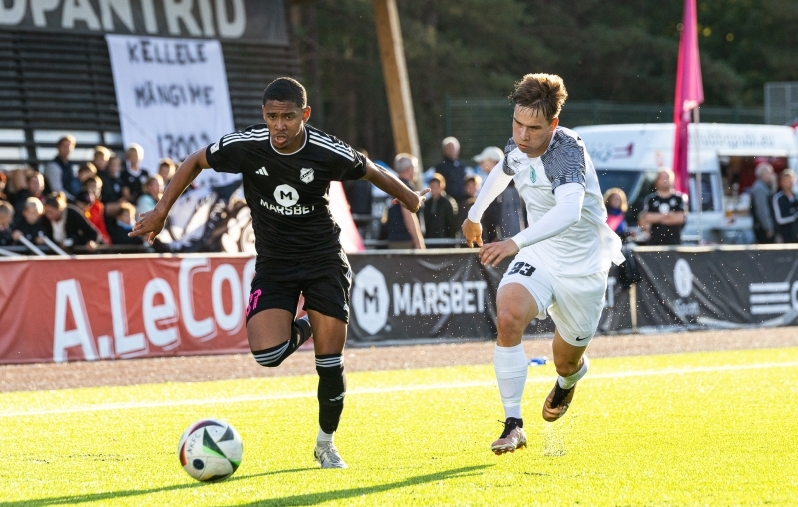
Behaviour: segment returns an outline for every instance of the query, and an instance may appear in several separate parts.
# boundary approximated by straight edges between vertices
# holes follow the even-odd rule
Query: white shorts
[[[534,258],[522,251],[514,258],[499,285],[499,289],[509,283],[517,283],[526,288],[536,301],[539,312],[536,318],[545,319],[547,312],[552,318],[559,333],[566,342],[577,347],[586,346],[595,334],[604,306],[608,272],[604,271],[581,277],[558,277],[541,269],[536,268]]]

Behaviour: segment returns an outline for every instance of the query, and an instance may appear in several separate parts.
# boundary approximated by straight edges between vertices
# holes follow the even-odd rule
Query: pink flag
[[[677,191],[687,193],[689,180],[687,159],[688,151],[688,127],[692,110],[704,101],[698,44],[696,0],[684,0],[683,28],[681,32],[676,79],[674,110],[675,137],[674,144],[673,170],[675,174],[675,187]]]
[[[333,217],[341,229],[340,238],[340,242],[343,248],[346,253],[361,251],[365,250],[364,244],[351,214],[346,196],[344,192],[343,185],[339,182],[333,180],[330,184],[330,209]]]

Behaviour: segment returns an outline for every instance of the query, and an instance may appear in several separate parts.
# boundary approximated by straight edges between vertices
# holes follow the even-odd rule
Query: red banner
[[[249,352],[245,324],[245,313],[251,282],[255,272],[255,260],[251,256],[207,255],[175,256],[97,256],[68,259],[49,258],[0,261],[0,363],[61,362],[69,361]]]

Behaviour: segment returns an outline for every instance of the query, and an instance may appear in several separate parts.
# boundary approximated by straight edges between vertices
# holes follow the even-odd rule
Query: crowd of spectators
[[[81,251],[96,251],[100,245],[135,245],[143,248],[142,239],[128,237],[137,214],[153,209],[175,171],[175,162],[163,158],[157,171],[151,172],[139,165],[144,155],[142,147],[134,143],[128,146],[122,158],[104,146],[95,146],[92,160],[78,164],[71,159],[76,143],[74,136],[66,135],[56,142],[57,155],[43,166],[41,172],[31,167],[0,172],[0,248],[23,246],[28,247],[28,253],[34,253],[36,248],[54,245],[58,248],[69,251],[81,246]]]
[[[407,186],[414,189],[430,188],[430,193],[421,210],[416,214],[411,213],[397,204],[391,204],[386,195],[377,189],[359,188],[355,182],[346,182],[345,189],[354,218],[366,217],[361,223],[367,224],[376,212],[380,212],[379,202],[386,202],[377,239],[384,241],[390,249],[423,249],[427,247],[455,247],[464,244],[460,228],[479,192],[483,181],[503,157],[503,150],[494,146],[487,147],[472,159],[477,164],[467,165],[460,159],[460,144],[455,137],[446,137],[442,143],[442,160],[424,172],[420,171],[417,158],[412,155],[403,153],[396,156],[392,168],[378,160],[374,162],[395,172]],[[483,242],[489,242],[510,238],[526,227],[526,209],[512,181],[497,199],[492,202],[483,216]],[[361,232],[368,231],[368,227],[362,227]]]

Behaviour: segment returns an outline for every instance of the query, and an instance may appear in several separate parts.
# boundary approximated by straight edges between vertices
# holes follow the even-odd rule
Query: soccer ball
[[[183,433],[178,445],[178,456],[183,467],[190,476],[200,481],[217,481],[224,480],[235,472],[241,463],[243,454],[243,444],[240,436],[234,428],[224,421],[212,419],[204,419],[194,423]]]

